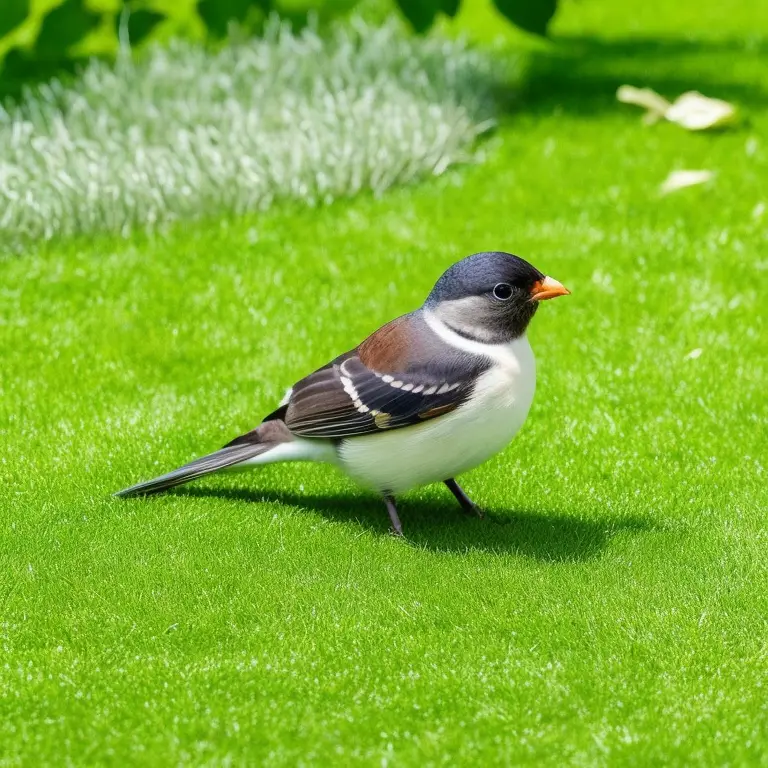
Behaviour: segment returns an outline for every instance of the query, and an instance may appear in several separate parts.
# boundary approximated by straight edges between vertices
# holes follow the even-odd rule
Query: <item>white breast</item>
[[[414,487],[448,479],[477,466],[501,450],[511,441],[526,419],[535,392],[535,362],[529,342],[525,336],[503,345],[489,345],[467,340],[452,331],[436,318],[426,313],[425,318],[434,331],[453,346],[475,354],[483,354],[493,360],[493,366],[479,377],[474,392],[468,401],[454,411],[419,425],[343,440],[338,449],[339,464],[357,482],[382,492],[400,493]]]

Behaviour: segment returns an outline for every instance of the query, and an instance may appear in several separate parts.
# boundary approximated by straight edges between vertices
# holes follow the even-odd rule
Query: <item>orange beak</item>
[[[531,301],[538,301],[550,299],[560,296],[569,295],[571,292],[558,281],[548,276],[536,282],[531,290]]]

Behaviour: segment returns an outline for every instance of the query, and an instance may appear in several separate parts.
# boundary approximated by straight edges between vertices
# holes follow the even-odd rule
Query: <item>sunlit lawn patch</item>
[[[755,31],[754,18],[717,3],[652,3],[639,21],[618,4],[596,1],[572,5],[560,21],[561,46],[531,60],[526,95],[487,146],[488,161],[421,184],[312,210],[297,202],[246,216],[172,228],[167,238],[140,235],[59,240],[0,263],[0,759],[10,764],[348,764],[759,765],[766,762],[766,623],[768,592],[766,517],[766,180],[768,176],[765,38]],[[529,422],[506,453],[466,477],[466,488],[490,513],[486,522],[463,517],[442,487],[406,495],[400,508],[409,541],[392,540],[381,504],[326,468],[300,465],[220,478],[153,500],[118,501],[110,492],[212,449],[257,423],[297,377],[351,346],[384,321],[419,304],[446,264],[486,247],[514,250],[566,283],[574,295],[541,308],[530,334],[538,364],[538,391]],[[669,98],[690,88],[738,103],[749,119],[739,130],[695,136],[670,123],[647,126],[614,99],[618,84],[647,85]],[[673,169],[711,168],[713,182],[660,197],[657,187]],[[636,23],[658,38],[637,38]]]

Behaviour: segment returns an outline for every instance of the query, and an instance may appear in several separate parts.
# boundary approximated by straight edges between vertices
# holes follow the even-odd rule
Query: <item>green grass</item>
[[[765,321],[768,148],[766,37],[755,32],[755,15],[708,1],[682,8],[655,1],[639,20],[605,0],[568,4],[558,23],[561,45],[531,55],[527,89],[486,149],[489,161],[376,200],[366,196],[318,210],[282,205],[265,214],[176,229],[167,238],[95,239],[53,243],[0,265],[0,420],[3,448],[0,458],[0,764],[215,764],[655,764],[768,765],[768,622]],[[541,308],[530,331],[539,366],[539,391],[527,425],[507,452],[465,477],[465,487],[491,514],[484,522],[463,517],[445,490],[434,486],[405,496],[401,510],[408,541],[392,540],[381,504],[327,468],[296,465],[211,480],[154,500],[119,501],[110,492],[208,451],[258,422],[296,378],[351,346],[382,322],[419,304],[442,268],[469,252],[488,248],[513,249],[567,285],[574,295]],[[749,122],[737,132],[696,136],[671,125],[644,127],[636,111],[615,104],[612,93],[620,82],[654,86],[668,97],[690,87],[741,103]],[[719,173],[713,185],[659,198],[656,188],[672,168],[711,168]]]

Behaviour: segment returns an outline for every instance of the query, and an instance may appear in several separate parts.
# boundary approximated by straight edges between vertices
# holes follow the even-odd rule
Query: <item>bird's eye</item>
[[[500,283],[495,286],[493,290],[493,294],[496,299],[502,300],[506,300],[510,298],[513,292],[512,286],[506,283]]]

